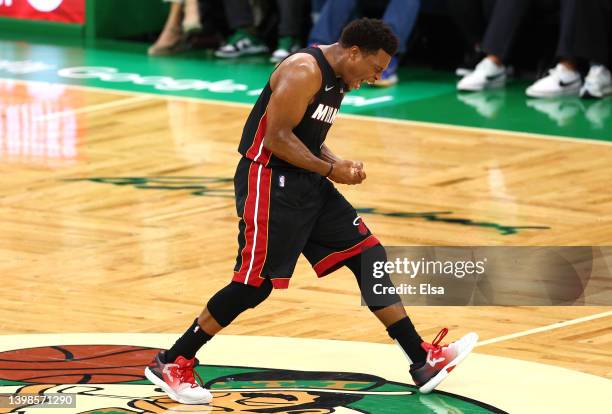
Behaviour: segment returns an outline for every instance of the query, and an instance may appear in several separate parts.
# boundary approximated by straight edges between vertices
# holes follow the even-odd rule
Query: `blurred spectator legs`
[[[457,85],[458,90],[471,92],[504,87],[507,77],[504,63],[509,56],[522,23],[528,11],[537,0],[501,0],[494,3],[489,22],[482,41],[482,50],[488,55],[475,67],[474,71],[464,76]]]
[[[388,24],[392,31],[399,38],[399,46],[398,53],[392,59],[388,67],[383,73],[380,80],[375,83],[375,86],[380,86],[384,87],[396,84],[399,80],[397,73],[399,62],[398,56],[402,55],[406,50],[406,46],[416,22],[420,7],[420,0],[390,0],[383,16],[383,21]]]
[[[313,24],[317,21],[321,11],[327,0],[311,0],[311,20]]]
[[[183,0],[172,0],[169,14],[163,29],[160,35],[156,41],[148,50],[148,54],[152,56],[165,55],[176,53],[182,49],[184,45],[183,40],[182,22],[183,22]]]
[[[599,98],[612,93],[612,85],[609,69],[604,65],[609,64],[609,52],[610,0],[503,0],[495,3],[489,24],[483,39],[482,48],[487,55],[476,67],[475,71],[463,77],[458,84],[458,89],[462,91],[477,91],[505,86],[506,70],[504,64],[509,56],[527,13],[534,8],[541,13],[549,13],[560,9],[559,36],[556,53],[559,63],[545,75],[526,90],[528,96],[537,98],[556,97],[568,95]],[[590,61],[591,67],[584,87],[578,67],[579,61]]]
[[[608,42],[610,20],[609,9],[605,6],[609,5],[608,0],[560,0],[560,32],[556,55],[559,61],[556,67],[550,70],[549,74],[536,82],[526,90],[528,96],[538,98],[556,97],[569,95],[576,96],[580,93],[585,98],[601,98],[612,93],[612,84],[609,71],[605,66],[608,62],[609,49]],[[591,66],[584,87],[577,65],[582,61],[588,62]]]
[[[278,43],[277,48],[272,55],[271,62],[280,62],[290,54],[298,50],[301,46],[301,38],[303,30],[304,15],[307,11],[308,7],[308,0],[277,0],[279,16],[278,37]]]
[[[590,68],[580,92],[581,98],[589,98],[600,99],[612,94],[612,76],[610,70],[612,62],[612,45],[610,41],[612,33],[612,0],[595,0],[586,5],[581,2],[577,5],[575,0],[571,0],[568,15],[573,10],[576,16],[576,23],[573,49],[579,58],[583,58],[589,62]],[[565,48],[571,47],[572,40],[565,40],[560,43],[558,55],[563,57]],[[562,44],[568,43],[569,47]]]
[[[253,11],[249,0],[224,0],[223,3],[230,29],[234,30],[234,34],[227,39],[227,43],[221,47],[215,52],[215,56],[222,58],[236,58],[241,56],[265,53],[269,50],[267,47],[256,34],[254,23]]]
[[[456,71],[456,76],[464,76],[473,71],[475,67],[485,56],[482,50],[482,40],[496,0],[449,0],[447,4],[449,15],[461,32],[465,41],[465,51],[463,61]]]
[[[342,29],[355,14],[355,9],[357,5],[357,0],[327,0],[324,4],[320,12],[318,19],[311,29],[308,41],[308,45],[317,44],[330,44],[335,42],[339,39]]]
[[[184,16],[182,24],[183,30],[184,33],[188,34],[201,31],[202,27],[198,0],[184,0]]]
[[[308,44],[328,44],[336,42],[340,36],[343,28],[351,18],[355,17],[355,11],[358,4],[358,0],[331,0],[326,2],[321,11],[319,18],[311,30]],[[399,39],[400,44],[399,55],[405,51],[406,45],[414,26],[420,7],[420,0],[390,0],[385,10],[383,19],[390,27]],[[389,86],[398,82],[397,72],[398,62],[398,57],[394,56],[388,68],[383,75],[381,80],[377,82],[377,86]]]

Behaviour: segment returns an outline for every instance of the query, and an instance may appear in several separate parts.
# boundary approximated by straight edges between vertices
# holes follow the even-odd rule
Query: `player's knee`
[[[365,264],[371,265],[367,268],[373,269],[373,263],[378,262],[387,262],[387,256],[385,248],[382,245],[378,244],[366,250],[362,253],[364,265]]]
[[[360,287],[364,285],[364,282],[367,282],[373,278],[373,272],[375,267],[375,263],[380,262],[387,262],[387,256],[386,251],[382,245],[379,244],[369,248],[358,255],[351,258],[346,261],[347,266],[354,274]],[[385,277],[388,278],[388,276],[385,271]]]
[[[232,282],[223,288],[210,299],[207,305],[208,310],[217,323],[223,327],[227,326],[239,315],[247,309],[254,308],[266,299],[270,294],[273,288],[270,280],[266,279],[259,287],[256,287],[236,282]]]
[[[386,251],[382,245],[376,245],[362,252],[356,259],[359,267],[358,271],[352,270],[358,278],[359,286],[365,303],[372,312],[376,312],[401,302],[400,298],[397,294],[375,295],[367,291],[375,284],[380,285],[384,288],[388,288],[393,286],[392,282],[387,272],[381,277],[374,278],[373,271],[375,262],[387,262],[387,256]]]
[[[259,287],[254,287],[246,285],[241,286],[248,286],[251,291],[250,295],[247,295],[249,299],[248,300],[249,308],[254,308],[268,298],[274,288],[270,279],[266,279]]]

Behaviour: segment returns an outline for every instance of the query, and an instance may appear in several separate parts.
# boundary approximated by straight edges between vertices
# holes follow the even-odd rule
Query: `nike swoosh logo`
[[[564,82],[560,80],[559,81],[559,85],[562,87],[567,87],[574,84],[581,81],[580,80],[579,78],[578,78],[571,82]]]
[[[491,81],[499,78],[505,75],[504,74],[503,72],[495,75],[490,75],[486,77],[487,81]]]
[[[331,87],[328,87],[326,84],[325,89],[326,92],[329,91],[334,88],[333,84]]]

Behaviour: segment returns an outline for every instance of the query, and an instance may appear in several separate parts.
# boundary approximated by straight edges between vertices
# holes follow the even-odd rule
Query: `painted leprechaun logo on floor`
[[[163,392],[144,378],[143,368],[159,350],[155,348],[125,345],[63,345],[18,349],[0,353],[0,393],[6,394],[0,406],[0,413],[38,413],[42,409],[8,402],[7,395],[54,394],[71,394],[76,396],[76,408],[63,408],[61,412],[88,413],[168,413],[191,412],[258,413],[396,413],[400,412],[421,413],[441,412],[450,413],[499,413],[503,411],[485,404],[447,393],[421,395],[413,386],[387,380],[377,376],[364,373],[308,371],[210,365],[198,366],[197,371],[205,386],[213,391],[213,402],[209,405],[181,405],[167,398]]]

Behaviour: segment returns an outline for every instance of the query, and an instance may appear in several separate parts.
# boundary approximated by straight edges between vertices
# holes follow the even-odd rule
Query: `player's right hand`
[[[352,185],[359,184],[365,179],[365,174],[363,171],[363,164],[358,165],[354,162],[349,160],[341,160],[334,163],[332,172],[329,177],[333,181],[337,183],[344,184]]]

